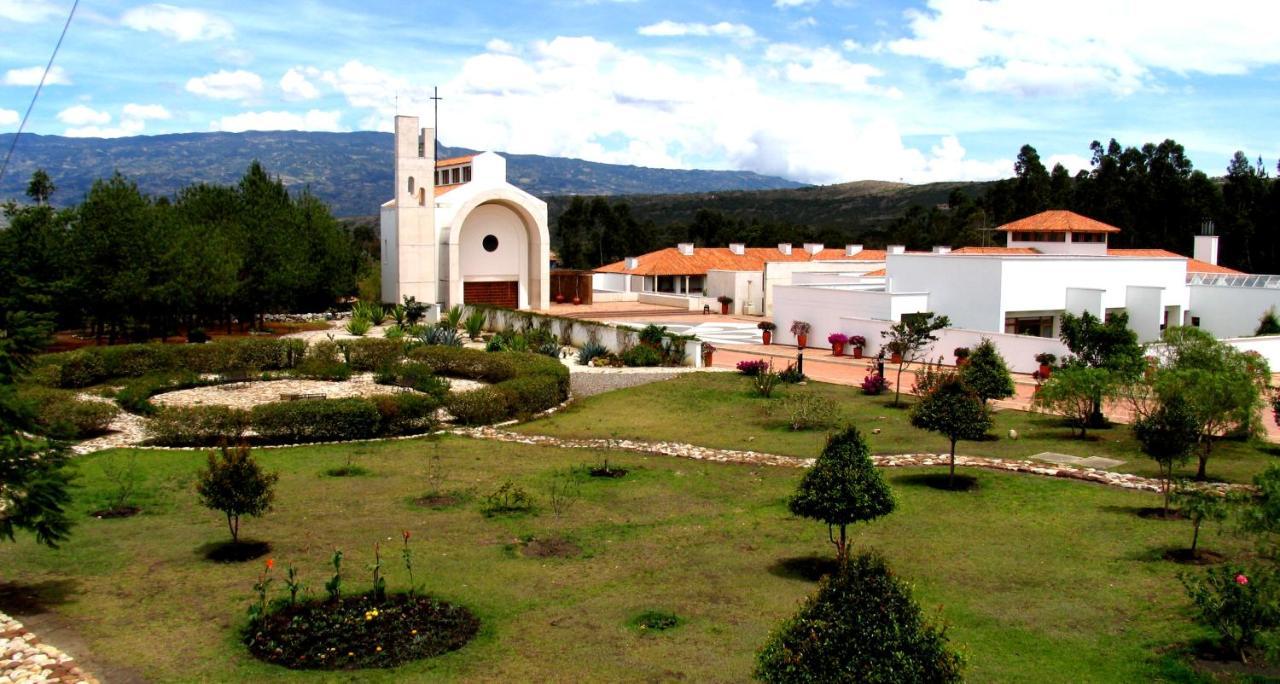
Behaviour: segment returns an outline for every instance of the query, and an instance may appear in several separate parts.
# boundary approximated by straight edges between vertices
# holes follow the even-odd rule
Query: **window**
[[[689,292],[701,292],[705,291],[705,276],[701,275],[693,275],[689,277]]]
[[[1012,233],[1012,241],[1027,242],[1064,242],[1067,234],[1059,232],[1055,233],[1045,232],[1038,232],[1019,231]]]
[[[455,168],[451,170],[452,178],[452,183],[456,184],[461,182],[460,170],[459,168]]]
[[[1193,316],[1191,319],[1191,326],[1194,327],[1199,328],[1201,319],[1197,316]]]
[[[415,180],[413,176],[410,176],[407,183],[408,187],[408,193],[412,195],[415,193]]]
[[[673,293],[676,291],[675,284],[675,276],[658,276],[656,291],[658,292]]]
[[[491,234],[485,236],[482,241],[482,247],[487,252],[495,252],[499,245],[499,242],[496,236]]]
[[[1102,243],[1106,242],[1106,235],[1103,233],[1072,233],[1072,241],[1075,243]]]
[[[437,170],[435,173],[435,185],[442,185],[444,184],[442,176],[442,172]]]
[[[472,174],[471,166],[468,165],[462,168],[462,182],[466,183],[471,181],[471,172]]]
[[[1048,338],[1053,338],[1053,324],[1054,318],[1050,316],[1038,316],[1034,317],[1007,317],[1005,323],[1005,334],[1025,335]]]

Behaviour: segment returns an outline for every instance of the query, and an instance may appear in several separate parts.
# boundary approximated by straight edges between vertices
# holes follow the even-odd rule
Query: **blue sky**
[[[1280,151],[1276,120],[1280,105],[1280,43],[1269,34],[1280,24],[1280,3],[1269,0],[1126,2],[1119,0],[760,0],[749,2],[646,0],[469,0],[462,2],[147,2],[84,0],[27,129],[36,133],[100,137],[210,130],[389,130],[395,112],[430,116],[430,88],[442,91],[441,138],[446,144],[662,167],[744,169],[818,183],[871,179],[918,181],[1007,177],[1018,149],[1025,142],[1074,170],[1087,166],[1089,141],[1114,137],[1128,145],[1172,137],[1185,145],[1199,168],[1219,175],[1236,148],[1273,166]],[[67,0],[0,0],[0,131],[15,130],[71,3]]]

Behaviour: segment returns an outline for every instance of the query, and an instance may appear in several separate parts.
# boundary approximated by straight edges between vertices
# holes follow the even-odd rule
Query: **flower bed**
[[[396,594],[377,602],[370,594],[282,605],[250,626],[243,640],[253,655],[261,660],[293,669],[324,669],[329,670],[394,667],[411,661],[440,655],[460,648],[476,635],[480,621],[466,608],[428,597]]]

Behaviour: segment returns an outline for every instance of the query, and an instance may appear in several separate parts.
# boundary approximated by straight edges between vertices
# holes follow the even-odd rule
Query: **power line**
[[[18,140],[23,131],[46,80],[78,7],[79,0],[74,1],[63,28],[27,109],[14,136],[8,151],[0,168],[0,181],[3,180]]]

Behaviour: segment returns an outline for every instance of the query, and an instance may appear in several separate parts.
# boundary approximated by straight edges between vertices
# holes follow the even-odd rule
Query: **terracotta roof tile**
[[[1009,232],[1043,232],[1047,233],[1066,232],[1097,233],[1117,233],[1122,231],[1118,228],[1070,211],[1062,210],[1049,210],[1000,226],[995,230]]]
[[[475,158],[478,154],[471,154],[473,155],[468,155],[437,160],[435,164],[437,168],[456,165],[470,161]]]
[[[887,274],[887,269],[883,268],[867,272],[860,274],[864,277],[885,277]]]
[[[1240,275],[1245,274],[1237,270],[1187,257],[1168,250],[1158,249],[1108,249],[1108,256],[1159,258],[1172,258],[1187,259],[1187,273],[1210,273]]]
[[[791,255],[785,255],[775,247],[746,247],[743,254],[734,254],[728,247],[696,247],[692,255],[682,255],[677,248],[667,248],[640,256],[637,268],[628,271],[625,260],[603,266],[594,270],[606,273],[626,273],[634,275],[701,275],[710,270],[762,271],[766,262],[847,261],[882,261],[886,258],[883,250],[866,249],[853,256],[846,256],[844,248],[825,249],[811,255],[800,246],[794,246]]]

